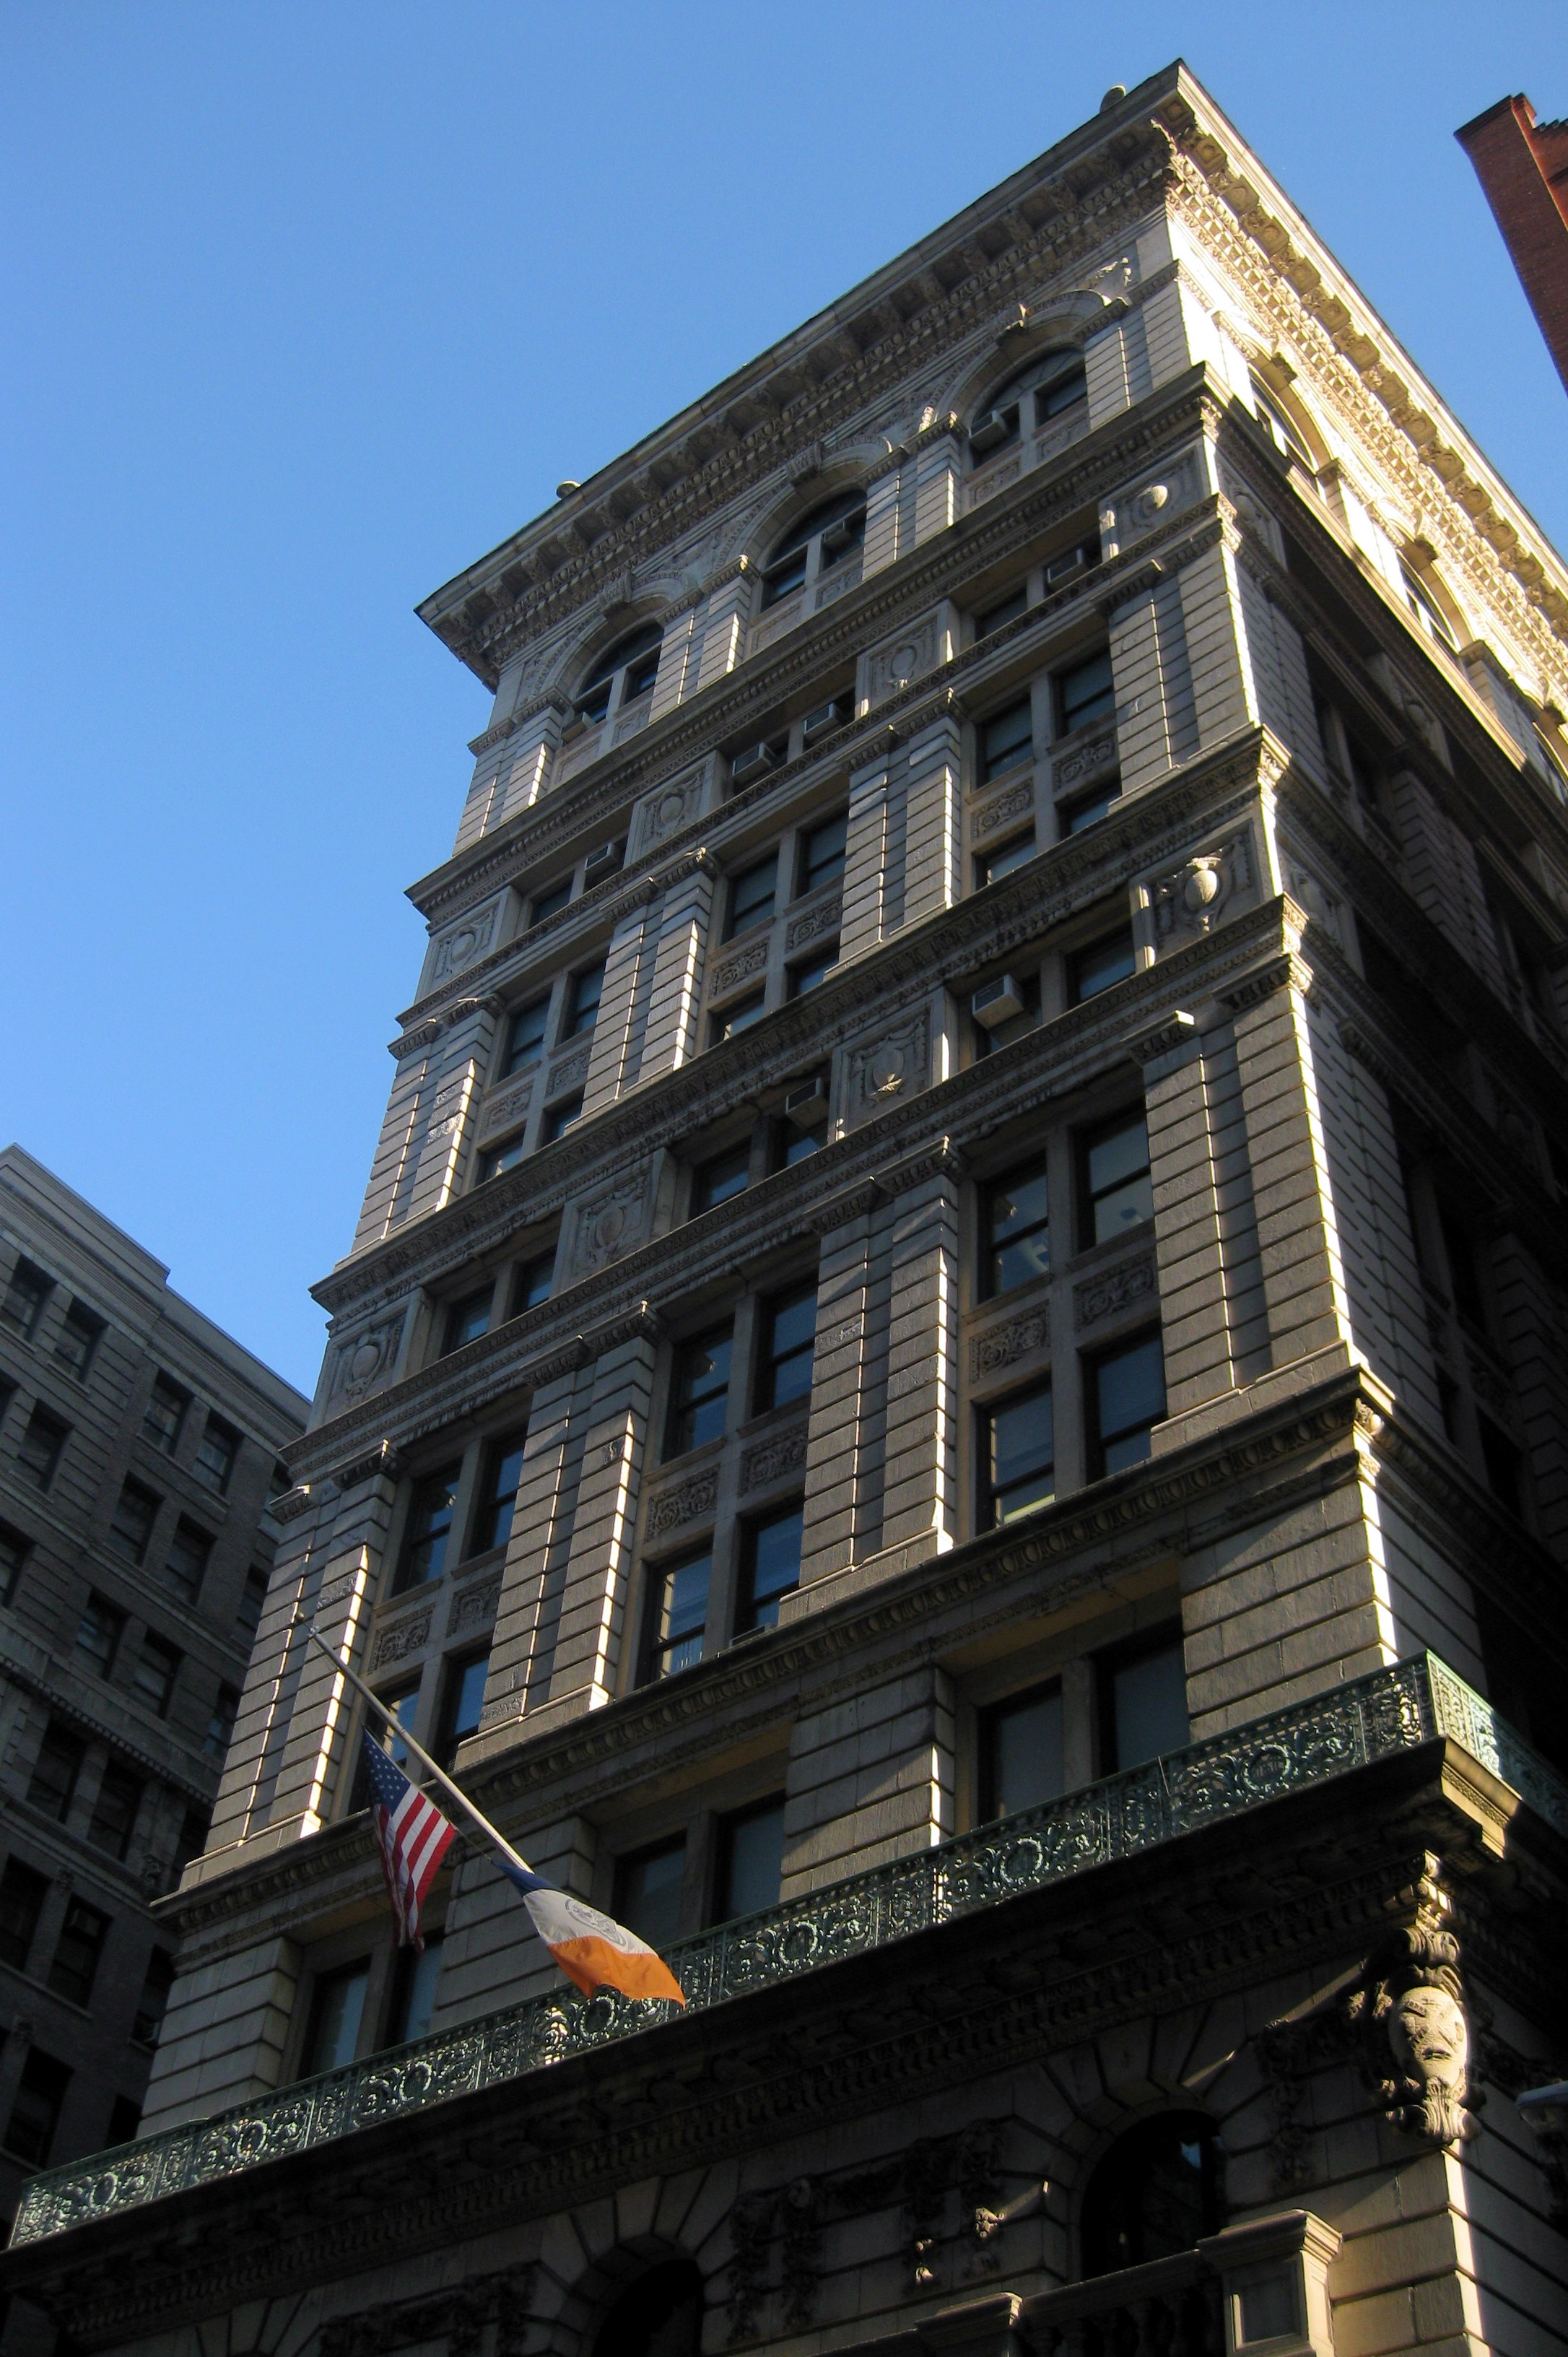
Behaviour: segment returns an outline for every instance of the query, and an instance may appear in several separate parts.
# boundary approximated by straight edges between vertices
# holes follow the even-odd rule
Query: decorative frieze
[[[375,1321],[335,1345],[328,1398],[349,1407],[392,1381],[406,1318],[406,1308],[400,1307],[396,1312]]]
[[[426,1608],[424,1611],[405,1617],[378,1631],[371,1663],[372,1669],[380,1669],[420,1651],[428,1641],[432,1623],[432,1609]]]
[[[742,950],[715,965],[712,976],[711,996],[717,998],[726,995],[766,968],[769,952],[768,937],[765,932],[762,937],[750,942]]]
[[[646,1242],[651,1230],[653,1171],[651,1163],[643,1162],[596,1189],[574,1208],[570,1267],[573,1277],[590,1275]]]
[[[484,1102],[477,1134],[477,1142],[482,1144],[502,1132],[521,1123],[525,1117],[532,1103],[534,1083],[532,1076],[522,1082],[504,1087],[492,1094]]]
[[[494,1620],[500,1592],[500,1580],[497,1578],[474,1582],[457,1590],[452,1599],[447,1623],[447,1637],[455,1637],[471,1631],[489,1627]]]
[[[1076,1286],[1074,1292],[1074,1324],[1079,1330],[1157,1296],[1157,1272],[1154,1254],[1146,1253],[1098,1273]]]
[[[489,951],[497,936],[505,895],[499,895],[482,906],[466,913],[462,919],[435,936],[432,941],[425,987],[432,987],[462,973]]]
[[[589,1062],[589,1050],[585,1048],[575,1052],[553,1066],[549,1073],[545,1092],[547,1099],[553,1099],[571,1090],[580,1087],[585,1079]]]
[[[1250,834],[1244,829],[1213,850],[1196,854],[1177,869],[1145,886],[1153,918],[1156,953],[1162,953],[1182,941],[1208,934],[1225,917],[1253,899],[1253,863]]]
[[[930,673],[950,659],[952,650],[952,628],[945,606],[932,610],[860,658],[856,701],[861,708],[876,705]]]
[[[1099,779],[1115,766],[1119,742],[1114,720],[1101,726],[1077,732],[1052,756],[1052,791],[1058,795],[1065,795]]]
[[[801,1470],[806,1464],[808,1435],[807,1425],[803,1421],[791,1429],[770,1437],[742,1452],[738,1484],[743,1492]]]
[[[1026,782],[1013,785],[977,806],[972,817],[972,836],[977,842],[991,834],[1012,819],[1031,813],[1034,807],[1034,791],[1032,784]]]
[[[838,930],[842,920],[842,898],[835,896],[808,909],[791,920],[787,930],[786,947],[787,954],[804,943]]]
[[[628,844],[628,861],[646,856],[695,820],[700,811],[708,765],[700,765],[655,788],[634,805]]]
[[[929,1025],[923,1007],[845,1051],[844,1118],[851,1126],[918,1092],[929,1083]]]
[[[970,1347],[970,1370],[972,1381],[981,1380],[1047,1347],[1049,1338],[1048,1310],[1043,1308],[1014,1317],[973,1338]]]
[[[650,1542],[677,1528],[712,1513],[717,1504],[718,1466],[709,1465],[693,1473],[671,1488],[660,1492],[650,1503],[646,1534]]]

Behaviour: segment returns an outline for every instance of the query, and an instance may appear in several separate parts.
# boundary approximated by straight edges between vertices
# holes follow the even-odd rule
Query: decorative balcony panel
[[[1446,1736],[1517,1792],[1540,1816],[1568,1836],[1568,1784],[1437,1657],[1426,1653],[1050,1803],[751,1917],[720,1926],[668,1952],[692,2012],[727,2002],[1094,1867],[1145,1852],[1214,1822]],[[24,2190],[10,2243],[22,2245],[324,2145],[380,2123],[526,2074],[631,2035],[653,2035],[676,2011],[671,2005],[561,1991],[277,2091],[236,2109],[35,2177]]]

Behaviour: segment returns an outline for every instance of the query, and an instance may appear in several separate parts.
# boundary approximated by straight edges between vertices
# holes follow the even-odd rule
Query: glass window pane
[[[1058,1685],[1001,1706],[987,1714],[983,1723],[985,1807],[988,1817],[1001,1817],[1058,1799],[1065,1790],[1062,1693]]]
[[[1086,397],[1086,369],[1081,361],[1068,369],[1037,390],[1036,396],[1036,423],[1043,425]]]
[[[302,2075],[306,2076],[342,2067],[353,2060],[357,2049],[369,1976],[369,1962],[361,1962],[321,1977],[317,1981],[310,2031],[302,2065]]]
[[[102,1322],[78,1304],[73,1304],[66,1315],[57,1340],[55,1357],[79,1382],[86,1377],[97,1344],[104,1329]]]
[[[616,1918],[650,1945],[661,1953],[678,1937],[685,1863],[684,1836],[620,1861],[616,1879]]]
[[[761,1019],[766,1011],[766,994],[760,991],[752,996],[736,1003],[713,1017],[713,1044],[717,1045],[737,1035]]]
[[[1091,1209],[1091,1242],[1104,1243],[1153,1217],[1152,1187],[1146,1123],[1141,1114],[1091,1139],[1087,1146],[1086,1162]]]
[[[776,853],[734,878],[731,888],[730,912],[727,937],[735,936],[770,919],[774,913],[777,882],[777,856]]]
[[[1058,807],[1058,823],[1063,835],[1071,836],[1096,823],[1107,814],[1112,803],[1120,795],[1119,782],[1112,782],[1101,791],[1084,799]]]
[[[749,1176],[750,1146],[746,1141],[698,1166],[693,1186],[693,1216],[725,1202],[746,1189]]]
[[[569,877],[557,884],[532,897],[529,904],[529,922],[531,926],[539,924],[569,904],[573,890],[573,879]]]
[[[487,1463],[487,1491],[476,1534],[475,1553],[508,1544],[511,1532],[518,1488],[521,1481],[526,1435],[520,1433],[492,1446]]]
[[[488,1648],[485,1652],[467,1661],[447,1664],[443,1704],[442,1764],[449,1768],[460,1742],[478,1730],[489,1670],[489,1655]]]
[[[1104,1471],[1111,1472],[1143,1460],[1149,1453],[1149,1428],[1165,1416],[1162,1341],[1156,1333],[1100,1361],[1095,1371],[1097,1421]]]
[[[983,724],[980,730],[980,757],[981,782],[986,782],[1008,770],[1033,760],[1033,724],[1031,701],[1026,697]]]
[[[1036,846],[1035,831],[1032,826],[991,854],[976,858],[977,888],[983,888],[1015,871],[1034,857]]]
[[[520,1131],[488,1151],[479,1158],[477,1176],[478,1183],[482,1184],[515,1167],[522,1160],[524,1152],[524,1133]]]
[[[605,969],[603,962],[574,977],[569,989],[566,1036],[575,1036],[592,1027],[596,1019],[601,996]]]
[[[91,1996],[109,1924],[108,1917],[79,1898],[70,1900],[47,1977],[50,1989],[84,2007]]]
[[[1051,1390],[1047,1384],[999,1404],[990,1411],[990,1473],[995,1521],[999,1523],[1049,1501],[1054,1495],[1054,1425]]]
[[[1069,1002],[1074,1005],[1084,1003],[1131,975],[1135,970],[1135,957],[1131,928],[1090,943],[1071,957],[1069,963]]]
[[[661,1567],[657,1573],[657,1619],[653,1675],[670,1675],[699,1660],[703,1651],[711,1574],[711,1556],[705,1553],[677,1565]]]
[[[977,616],[975,626],[977,638],[983,638],[1024,615],[1027,610],[1027,585],[1019,587],[1004,598]]]
[[[537,1061],[542,1050],[549,1008],[549,997],[543,996],[527,1005],[513,1015],[509,1029],[503,1075],[509,1075]]]
[[[1111,1754],[1107,1763],[1109,1770],[1131,1768],[1187,1746],[1190,1738],[1182,1643],[1178,1639],[1158,1650],[1113,1664],[1109,1676]]]
[[[806,995],[820,986],[836,972],[838,964],[838,945],[835,942],[809,961],[791,967],[789,973],[788,996],[795,999]]]
[[[803,585],[807,568],[808,550],[802,547],[768,569],[764,576],[761,607],[764,610],[791,595]]]
[[[814,1286],[770,1304],[766,1313],[765,1361],[762,1372],[759,1408],[777,1406],[809,1394],[811,1385],[817,1304]]]
[[[83,1743],[58,1722],[50,1721],[46,1728],[26,1796],[29,1803],[61,1822],[68,1816],[85,1751]]]
[[[208,1534],[183,1517],[177,1524],[166,1561],[165,1573],[171,1584],[189,1602],[196,1600],[205,1577],[212,1543]]]
[[[461,1469],[458,1462],[419,1482],[413,1494],[399,1587],[404,1587],[439,1577],[443,1572]]]
[[[126,1857],[145,1788],[142,1779],[113,1760],[106,1766],[90,1821],[88,1839],[119,1859]]]
[[[424,1952],[420,1955],[408,1949],[400,1955],[400,1977],[388,2042],[392,2045],[409,2043],[424,2037],[429,2029],[442,1961],[444,1933],[440,1932],[425,1933]]]
[[[23,1260],[18,1262],[0,1300],[0,1321],[30,1341],[44,1308],[54,1284],[40,1269]]]
[[[198,1448],[194,1469],[209,1487],[221,1493],[226,1492],[238,1454],[241,1436],[216,1417],[209,1415]]]
[[[466,1296],[452,1305],[447,1314],[445,1351],[449,1353],[483,1336],[489,1329],[494,1286],[486,1286]]]
[[[102,1679],[110,1675],[126,1617],[100,1596],[91,1595],[80,1620],[75,1640],[75,1649],[83,1664]]]
[[[26,1970],[42,1908],[49,1889],[48,1878],[14,1857],[8,1861],[0,1878],[0,1960],[20,1970]]]
[[[113,1550],[137,1566],[144,1559],[160,1501],[157,1497],[130,1480],[124,1482],[106,1535]]]
[[[798,1504],[747,1527],[745,1592],[737,1626],[743,1629],[777,1626],[780,1598],[799,1586],[804,1509]]]
[[[724,1825],[717,1920],[725,1922],[776,1906],[780,1895],[784,1835],[784,1800],[782,1795],[731,1819]]]
[[[993,1293],[1002,1293],[1047,1272],[1050,1265],[1047,1170],[1043,1160],[1026,1165],[992,1186],[986,1199],[991,1251],[990,1279]]]
[[[726,1326],[684,1343],[678,1353],[671,1403],[671,1417],[666,1456],[676,1456],[723,1436],[727,1422],[727,1396],[734,1329]]]
[[[553,1247],[521,1265],[516,1273],[510,1315],[515,1317],[548,1300],[552,1294],[555,1254]]]
[[[1058,675],[1061,731],[1065,735],[1112,711],[1114,705],[1114,691],[1110,653],[1106,650]]]
[[[847,833],[847,813],[842,813],[806,832],[803,838],[800,890],[804,893],[843,874],[845,863]]]
[[[143,1429],[145,1437],[166,1453],[172,1453],[177,1441],[185,1410],[188,1403],[188,1394],[160,1373],[156,1379],[144,1415]]]

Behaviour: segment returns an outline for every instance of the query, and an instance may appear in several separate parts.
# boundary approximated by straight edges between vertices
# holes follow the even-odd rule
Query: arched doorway
[[[1122,2135],[1095,2167],[1085,2191],[1079,2231],[1083,2276],[1090,2277],[1187,2251],[1224,2224],[1224,2152],[1217,2128],[1204,2114],[1175,2111],[1144,2121]]]
[[[703,2284],[696,2266],[688,2258],[674,2258],[655,2264],[618,2292],[592,2342],[593,2357],[699,2357],[703,2306]]]

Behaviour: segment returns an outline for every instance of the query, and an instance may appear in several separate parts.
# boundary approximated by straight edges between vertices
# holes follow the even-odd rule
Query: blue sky
[[[1528,90],[1543,118],[1568,111],[1563,5],[1062,5],[1054,0],[961,12],[929,0],[577,6],[221,0],[6,0],[0,12],[0,252],[7,332],[0,361],[4,893],[0,1125],[168,1263],[177,1287],[305,1389],[313,1388],[323,1322],[306,1289],[347,1248],[392,1070],[384,1046],[413,989],[423,931],[403,888],[447,856],[487,698],[411,613],[416,600],[708,385],[1090,115],[1110,82],[1133,83],[1179,53],[1225,107],[1559,544],[1568,545],[1567,406],[1453,129],[1504,93]]]

